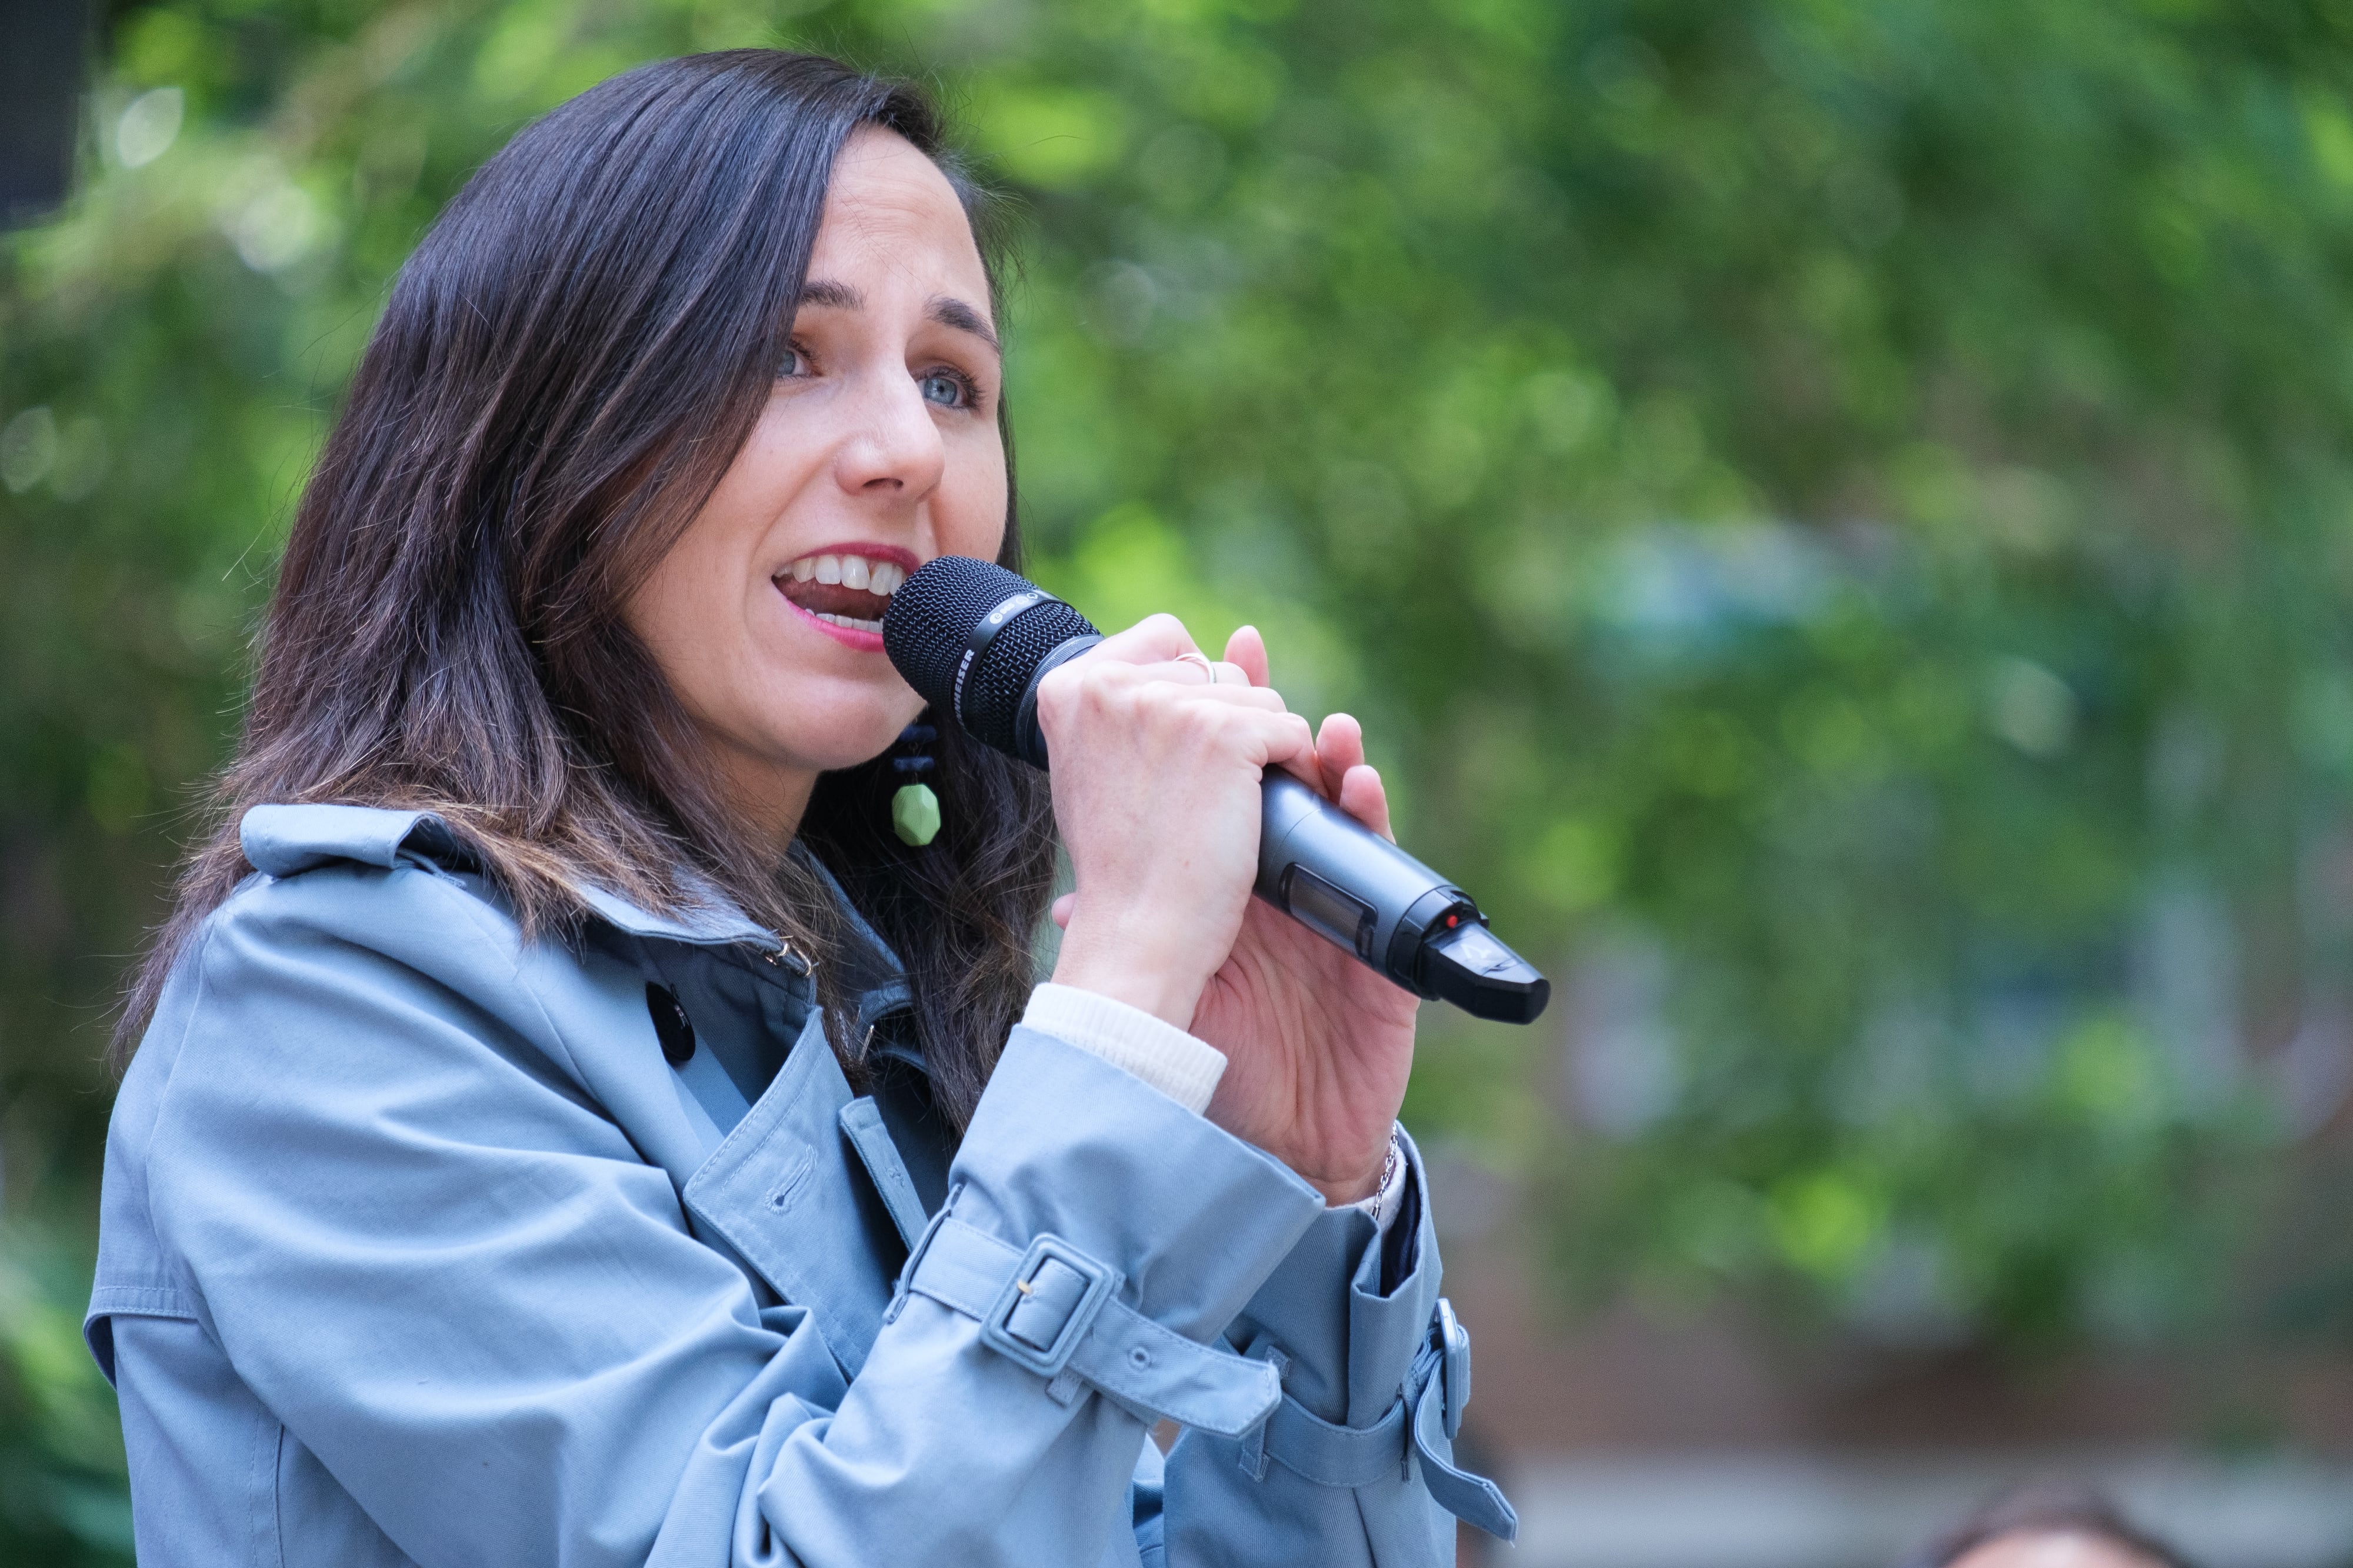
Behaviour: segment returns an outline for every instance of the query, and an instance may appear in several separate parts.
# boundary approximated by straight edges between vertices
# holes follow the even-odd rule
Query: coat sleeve
[[[739,1268],[690,1235],[675,1189],[586,1094],[532,994],[526,961],[467,895],[435,891],[428,872],[394,871],[410,891],[374,902],[364,922],[296,877],[209,927],[147,1163],[158,1229],[194,1278],[201,1323],[248,1386],[408,1557],[424,1565],[787,1564],[845,1568],[884,1561],[1079,1565],[1134,1560],[1132,1479],[1150,1421],[1242,1432],[1280,1399],[1272,1370],[1214,1342],[1322,1212],[1315,1192],[1278,1164],[1109,1065],[1036,1030],[1017,1029],[953,1167],[951,1203],[933,1222],[853,1382],[801,1307],[761,1307]]]
[[[1169,1568],[1271,1568],[1304,1562],[1383,1568],[1437,1568],[1455,1563],[1455,1517],[1508,1541],[1516,1534],[1517,1518],[1494,1484],[1455,1468],[1451,1443],[1469,1393],[1469,1342],[1439,1293],[1441,1270],[1419,1154],[1400,1129],[1409,1186],[1388,1237],[1358,1207],[1326,1211],[1227,1331],[1236,1349],[1280,1368],[1285,1396],[1270,1419],[1238,1440],[1188,1431],[1170,1452],[1164,1488]]]

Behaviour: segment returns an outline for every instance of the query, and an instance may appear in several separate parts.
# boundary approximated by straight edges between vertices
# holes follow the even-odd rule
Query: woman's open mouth
[[[800,557],[773,580],[786,600],[847,645],[867,651],[880,649],[882,619],[892,595],[917,563],[908,552],[877,546],[838,548]]]

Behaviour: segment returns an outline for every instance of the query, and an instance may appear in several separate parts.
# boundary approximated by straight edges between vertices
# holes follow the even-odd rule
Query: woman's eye
[[[808,374],[808,357],[797,347],[787,347],[776,373],[778,379],[799,377]]]
[[[962,377],[944,372],[935,372],[923,377],[919,382],[921,395],[927,401],[947,407],[963,407],[972,402],[971,387]]]

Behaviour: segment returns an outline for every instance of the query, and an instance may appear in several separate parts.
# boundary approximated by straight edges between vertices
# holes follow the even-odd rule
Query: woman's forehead
[[[930,158],[895,132],[866,126],[854,134],[838,156],[829,179],[822,221],[812,250],[809,277],[866,282],[878,265],[922,278],[928,288],[965,296],[980,311],[987,309],[987,276],[963,205],[944,174]]]

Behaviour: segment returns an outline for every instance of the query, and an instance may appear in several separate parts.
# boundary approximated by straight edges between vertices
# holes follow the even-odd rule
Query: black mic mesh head
[[[1031,585],[1016,574],[994,563],[966,557],[940,556],[918,569],[893,593],[884,616],[882,634],[888,657],[909,685],[944,715],[950,711],[955,671],[972,632],[987,614],[1006,598]]]
[[[883,620],[884,650],[901,674],[938,714],[950,715],[983,744],[1017,755],[1015,728],[1020,700],[1039,664],[1055,648],[1074,637],[1095,634],[1096,629],[1082,615],[1058,600],[1047,600],[1018,615],[999,630],[966,674],[960,708],[955,697],[956,675],[975,630],[990,612],[1014,595],[1036,591],[1033,584],[1002,566],[972,558],[944,555],[923,566],[894,592]]]

